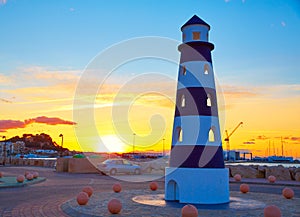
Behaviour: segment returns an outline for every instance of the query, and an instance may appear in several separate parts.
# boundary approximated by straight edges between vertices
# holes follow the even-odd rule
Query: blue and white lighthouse
[[[223,152],[220,131],[215,83],[211,53],[215,46],[208,41],[210,26],[196,15],[195,15],[181,27],[183,43],[178,48],[181,54],[178,77],[178,81],[176,99],[176,106],[174,118],[170,164],[166,169],[165,184],[165,199],[182,203],[207,204],[217,204],[229,202],[229,175],[228,170],[224,166]]]

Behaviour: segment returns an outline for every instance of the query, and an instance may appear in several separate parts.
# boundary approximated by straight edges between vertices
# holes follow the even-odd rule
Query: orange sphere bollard
[[[32,172],[33,176],[34,179],[38,178],[39,174],[38,172],[34,172],[33,173]]]
[[[281,212],[280,210],[277,206],[271,205],[264,208],[264,217],[281,217]]]
[[[276,179],[276,177],[272,175],[271,174],[268,178],[268,181],[271,183],[275,183]]]
[[[3,173],[1,171],[0,173],[0,178],[4,177],[3,176]]]
[[[282,194],[286,199],[292,199],[294,196],[294,191],[290,188],[287,187],[283,189]]]
[[[87,193],[85,192],[81,192],[78,194],[76,200],[77,198],[77,203],[80,205],[86,205],[88,203],[89,199],[89,197]]]
[[[107,206],[110,213],[112,214],[116,214],[120,213],[121,209],[122,209],[122,205],[120,201],[117,199],[111,199],[108,204]]]
[[[113,190],[116,194],[117,193],[121,192],[122,189],[121,184],[117,183],[113,185]]]
[[[198,211],[196,207],[192,205],[188,204],[189,205],[185,205],[181,210],[181,213],[182,217],[198,217]]]
[[[82,191],[83,192],[87,193],[89,197],[93,194],[93,188],[91,186],[87,186],[83,188]]]
[[[234,176],[234,180],[238,182],[241,181],[242,178],[240,174],[235,174]]]
[[[240,186],[240,190],[242,193],[246,193],[249,192],[250,188],[248,184],[241,184]]]
[[[26,175],[26,179],[30,181],[33,180],[33,175],[30,173]]]
[[[29,171],[25,171],[24,175],[25,177],[29,174],[31,173]]]
[[[19,175],[16,177],[16,181],[19,183],[23,183],[25,179],[25,176],[21,175]]]
[[[156,191],[158,189],[158,185],[157,182],[151,182],[149,185],[149,186],[152,191]]]

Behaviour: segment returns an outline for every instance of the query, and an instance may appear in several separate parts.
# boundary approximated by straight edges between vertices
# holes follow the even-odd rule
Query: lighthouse
[[[209,34],[210,26],[195,14],[191,19],[186,22],[181,28],[182,34],[182,43],[178,47],[179,52],[181,53],[178,74],[178,80],[176,98],[176,105],[174,118],[169,167],[166,168],[165,183],[165,200],[170,201],[178,201],[181,203],[206,204],[219,204],[229,202],[229,174],[228,169],[224,167],[223,153],[218,114],[217,98],[211,52],[214,48],[213,44],[209,42]]]

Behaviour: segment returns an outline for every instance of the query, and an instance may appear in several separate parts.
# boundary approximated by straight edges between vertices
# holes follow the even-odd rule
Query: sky
[[[209,40],[216,46],[212,54],[214,71],[217,83],[221,127],[223,138],[225,130],[232,131],[241,120],[244,124],[230,137],[230,149],[252,152],[254,156],[281,155],[284,146],[283,154],[300,158],[300,41],[300,2],[296,0],[228,0],[144,1],[126,1],[60,0],[48,1],[0,0],[0,135],[8,138],[26,133],[47,133],[60,145],[60,134],[64,135],[64,146],[71,150],[96,151],[131,151],[133,147],[138,151],[162,151],[163,145],[167,151],[171,145],[171,134],[173,121],[179,53],[176,48],[181,42],[181,34],[180,27],[195,14],[211,25]],[[147,53],[158,48],[162,48],[158,58],[147,57]],[[141,58],[130,59],[130,55],[140,54],[145,55]],[[127,57],[126,61],[117,58],[119,54]],[[108,77],[105,67],[112,67]],[[92,71],[97,66],[97,73]],[[139,43],[146,47],[140,48]],[[224,150],[227,144],[223,143]]]

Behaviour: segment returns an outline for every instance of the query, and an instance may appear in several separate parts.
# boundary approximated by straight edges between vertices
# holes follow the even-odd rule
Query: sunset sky
[[[240,121],[245,122],[230,138],[231,149],[251,151],[254,156],[281,155],[281,144],[284,144],[284,155],[300,158],[300,4],[298,0],[194,0],[178,1],[174,0],[158,1],[98,1],[86,0],[44,1],[0,0],[0,135],[8,138],[26,133],[47,133],[60,145],[60,134],[64,134],[64,146],[71,150],[98,151],[131,151],[134,143],[136,151],[161,151],[164,143],[166,149],[170,148],[178,67],[177,62],[179,54],[176,48],[181,42],[181,34],[180,27],[195,14],[211,25],[210,41],[216,46],[212,53],[214,70],[218,86],[221,127],[223,136],[226,128],[230,133]],[[125,62],[118,62],[116,56],[138,52],[140,47],[131,45],[140,41],[147,42],[143,51],[147,57],[147,49],[161,48],[162,52],[175,47],[170,53],[174,56],[171,61],[163,58],[166,53],[156,58],[129,59]],[[147,44],[150,36],[155,36],[161,43]],[[107,76],[106,69],[111,65],[113,70]],[[164,42],[173,44],[166,49]],[[102,61],[106,63],[105,67],[98,63]],[[97,65],[97,73],[92,71]],[[223,143],[224,150],[227,144]]]

